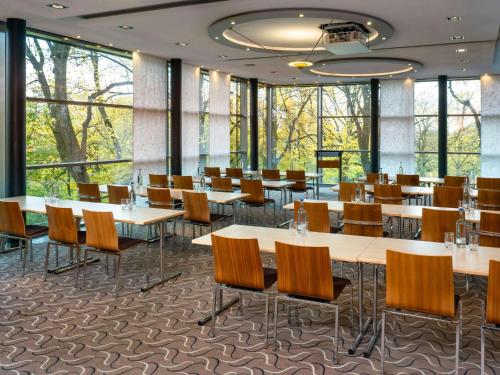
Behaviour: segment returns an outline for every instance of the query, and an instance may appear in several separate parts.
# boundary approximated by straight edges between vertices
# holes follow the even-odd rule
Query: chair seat
[[[312,186],[308,186],[304,189],[296,188],[291,187],[287,188],[293,192],[304,192],[308,190],[313,190],[313,187]]]
[[[147,241],[140,239],[125,237],[118,237],[118,246],[120,251],[126,250],[141,244],[145,244],[148,242]]]
[[[351,281],[348,279],[334,276],[332,279],[334,290],[334,295],[338,298],[345,288],[347,286],[351,284]],[[328,300],[324,300],[312,297],[303,296],[299,295],[289,295],[294,298],[312,301],[319,302],[329,302]]]
[[[246,202],[247,205],[251,206],[255,206],[260,207],[271,203],[275,203],[275,200],[271,198],[264,198],[264,202]]]
[[[229,216],[227,215],[214,213],[210,213],[210,222],[204,222],[192,220],[189,220],[190,223],[201,225],[212,225],[210,224],[220,220],[226,219]]]
[[[451,318],[456,317],[458,307],[459,301],[460,303],[461,298],[459,295],[455,295],[454,298],[454,316],[449,316],[446,318]],[[406,308],[403,310],[409,311],[422,313],[427,314],[432,314],[427,312],[426,311],[416,310]],[[397,311],[401,311],[403,309],[396,307],[387,306],[387,308],[391,308]]]
[[[27,237],[33,237],[48,233],[48,228],[44,226],[34,225],[26,225],[26,233]]]

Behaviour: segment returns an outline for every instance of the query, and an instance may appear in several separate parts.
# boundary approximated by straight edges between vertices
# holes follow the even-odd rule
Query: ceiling
[[[118,48],[146,53],[166,58],[180,58],[190,64],[223,71],[247,78],[257,78],[270,83],[281,84],[347,81],[360,79],[332,77],[318,77],[288,66],[285,58],[272,53],[239,49],[218,43],[209,37],[208,28],[212,23],[232,15],[260,10],[300,8],[306,3],[308,8],[320,8],[361,13],[384,20],[393,27],[393,36],[387,40],[373,47],[369,57],[405,59],[421,63],[423,68],[407,76],[419,79],[434,78],[443,73],[451,77],[478,76],[485,73],[500,73],[500,42],[498,42],[500,21],[500,0],[483,0],[476,2],[469,0],[370,0],[307,0],[229,0],[211,3],[198,2],[190,0],[54,0],[67,6],[65,10],[56,10],[46,6],[52,0],[9,0],[0,3],[0,14],[4,20],[10,17],[26,19],[29,27],[67,36],[80,35],[82,39],[104,45],[111,43]],[[87,19],[83,15],[167,3],[176,4],[173,8]],[[337,58],[326,52],[321,52],[314,55],[315,60],[328,60]],[[451,16],[462,16],[462,21],[452,23],[446,19]],[[451,41],[453,35],[464,35],[464,41]],[[132,25],[134,30],[122,30],[118,25]],[[467,49],[466,53],[456,53],[458,47]],[[175,44],[179,42],[189,43],[184,48]],[[181,4],[187,1],[190,5]]]

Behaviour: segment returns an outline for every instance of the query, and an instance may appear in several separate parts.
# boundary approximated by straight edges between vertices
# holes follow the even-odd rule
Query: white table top
[[[57,204],[48,204],[55,206],[72,208],[74,216],[79,218],[83,217],[82,209],[94,211],[99,211],[112,212],[115,221],[120,222],[139,225],[148,225],[168,220],[177,217],[183,216],[185,211],[178,210],[162,209],[143,207],[136,207],[132,210],[122,210],[121,205],[116,205],[104,203],[86,202],[70,200],[65,200],[59,199]],[[31,213],[46,214],[45,201],[44,197],[22,196],[17,197],[1,199],[3,201],[15,201],[19,203],[22,211]]]
[[[261,251],[275,253],[275,241],[291,244],[310,246],[328,246],[330,250],[330,256],[332,260],[338,260],[350,262],[356,262],[358,256],[374,239],[373,237],[355,236],[340,234],[309,232],[304,236],[298,236],[295,231],[291,231],[287,229],[283,229],[240,225],[233,225],[214,232],[215,234],[226,237],[237,238],[257,238]],[[211,246],[211,233],[192,240],[193,244],[204,245]]]
[[[390,217],[401,217],[407,206],[401,205],[386,204],[382,204],[382,215]],[[317,202],[324,202],[328,203],[328,210],[331,212],[344,213],[344,203],[346,202],[338,201],[314,200],[306,200],[304,201]],[[294,203],[289,203],[282,208],[289,210],[294,210]]]
[[[450,255],[453,259],[453,270],[454,272],[480,276],[488,276],[489,270],[489,259],[500,261],[500,249],[489,247],[479,247],[478,252],[472,252],[467,248],[458,248],[454,247],[447,249],[444,243],[418,241],[405,239],[383,238],[375,238],[358,257],[358,262],[383,265],[386,264],[386,250],[388,249],[412,254],[425,255]]]
[[[401,186],[402,194],[407,195],[432,195],[433,193],[433,189],[432,187],[410,186],[403,185]],[[368,193],[373,193],[374,191],[374,185],[372,184],[365,184],[365,191]],[[338,192],[340,189],[339,185],[336,185],[331,188],[331,190]]]
[[[270,180],[262,180],[263,188],[283,189],[291,186],[295,184],[294,182],[282,180],[278,181]],[[238,187],[240,186],[240,179],[234,178],[232,180],[232,185]],[[206,178],[206,183],[208,184],[212,183],[210,178]]]
[[[422,212],[423,208],[435,209],[442,210],[457,210],[457,208],[448,208],[428,206],[415,206],[403,206],[406,207],[402,215],[403,218],[412,219],[422,219]],[[499,214],[499,221],[500,219],[500,211],[482,210],[475,209],[475,210],[466,213],[465,217],[466,221],[474,223],[479,223],[480,221],[481,212],[487,212],[492,213]]]
[[[231,203],[243,199],[251,194],[236,192],[225,192],[209,191],[205,191],[208,201],[212,203],[225,204]],[[170,189],[172,198],[182,200],[182,189]],[[186,190],[189,191],[191,190]]]

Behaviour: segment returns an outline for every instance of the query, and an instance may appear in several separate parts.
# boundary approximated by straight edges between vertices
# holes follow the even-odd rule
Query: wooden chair
[[[343,222],[344,226],[343,231],[344,234],[363,236],[382,237],[384,236],[381,204],[375,203],[376,204],[358,203],[346,203],[344,205],[344,218]]]
[[[477,208],[483,210],[500,211],[500,190],[483,189],[479,189],[477,199]]]
[[[396,184],[400,185],[409,186],[420,186],[420,176],[417,174],[413,175],[405,174],[397,174],[396,177]]]
[[[313,188],[307,185],[306,181],[305,170],[286,170],[286,180],[296,182],[287,188],[290,193],[290,200],[292,200],[292,193],[306,193],[310,190],[313,190]]]
[[[148,204],[150,208],[168,209],[174,209],[180,205],[175,203],[172,198],[170,189],[166,188],[156,188],[148,187],[147,190],[148,200]],[[161,224],[164,225],[164,232],[166,235],[166,237],[171,237],[172,241],[172,250],[174,247],[176,233],[177,217]],[[148,238],[151,240],[158,238],[152,234],[152,227],[148,225]],[[168,222],[170,221],[173,223],[172,226],[172,233],[168,234]],[[155,232],[157,228],[155,225]]]
[[[387,313],[396,317],[402,316],[455,324],[456,328],[455,353],[455,373],[459,375],[459,358],[461,342],[462,320],[462,303],[455,294],[452,263],[452,256],[432,256],[408,254],[387,249],[386,256],[386,308],[382,313],[381,354],[381,373],[384,373],[385,341],[385,321]],[[431,316],[421,315],[422,314],[431,314]]]
[[[168,188],[169,186],[168,180],[168,176],[165,174],[149,174],[149,184],[151,187]]]
[[[101,202],[101,196],[99,188],[99,185],[96,183],[79,183],[77,184],[78,190],[79,201],[92,202]]]
[[[378,184],[379,182],[379,174],[370,172],[371,173],[367,173],[366,178],[366,183],[371,185]],[[389,183],[388,174],[386,173],[383,174],[384,178],[384,184],[388,184]]]
[[[459,208],[459,201],[463,200],[463,187],[439,186],[434,186],[433,191],[433,207],[438,207]]]
[[[22,275],[24,278],[28,252],[30,252],[31,261],[33,261],[33,247],[32,243],[33,239],[39,237],[47,235],[48,228],[44,226],[34,225],[26,225],[19,203],[17,202],[0,201],[0,237],[7,239],[13,239],[18,240],[22,261]],[[24,255],[23,252],[23,242],[24,244]]]
[[[481,374],[485,374],[485,335],[486,331],[500,331],[500,261],[490,260],[489,263],[488,286],[486,302],[486,306],[482,303],[483,321],[481,325]]]
[[[444,179],[444,186],[451,187],[462,187],[465,182],[466,178],[465,176],[445,176]]]
[[[185,228],[186,224],[191,224],[193,228],[192,234],[195,239],[195,227],[199,227],[200,235],[202,235],[202,227],[209,227],[211,232],[213,232],[213,224],[217,223],[224,220],[226,221],[226,225],[228,225],[228,216],[223,214],[213,213],[211,214],[206,192],[201,192],[187,191],[183,190],[182,194],[185,212],[184,217],[182,233],[182,248],[183,248],[185,233]]]
[[[110,204],[115,204],[120,205],[122,199],[129,199],[129,190],[128,186],[122,185],[107,185],[108,195],[108,199]]]
[[[405,198],[403,197],[401,185],[383,184],[374,184],[374,203],[388,204],[401,205]]]
[[[477,189],[479,189],[500,190],[500,178],[495,178],[477,177],[476,186],[477,184]]]
[[[281,175],[279,170],[277,169],[262,169],[262,178],[263,180],[272,181],[280,181],[281,179]],[[266,189],[268,193],[268,198],[270,198],[270,192],[273,191],[279,191],[280,193],[280,206],[282,206],[284,189],[280,188],[266,188]]]
[[[221,172],[219,167],[204,167],[204,175],[211,178],[214,177],[221,177]]]
[[[330,219],[327,202],[304,202],[304,208],[306,212],[308,226],[308,230],[312,232],[332,233],[336,233],[338,229],[330,226]],[[294,201],[294,219],[297,223],[297,218],[298,210],[300,207],[300,201]]]
[[[440,242],[444,242],[444,234],[447,232],[455,232],[456,228],[456,222],[459,218],[459,210],[443,210],[428,208],[423,208],[422,213],[422,217],[421,238],[423,241]]]
[[[273,205],[274,224],[276,224],[276,207],[275,200],[270,198],[265,197],[263,188],[262,184],[262,180],[257,180],[241,179],[240,182],[241,193],[250,195],[242,199],[242,201],[246,206],[253,207],[262,207],[264,210],[264,214],[267,205]]]
[[[81,246],[86,243],[86,232],[78,230],[77,222],[80,222],[74,216],[71,208],[57,207],[46,205],[46,210],[48,221],[48,234],[49,240],[47,243],[45,263],[45,275],[44,280],[46,280],[48,275],[48,268],[51,246],[56,246],[56,263],[58,266],[58,246],[68,247],[71,251],[71,258],[73,258],[72,250],[76,248],[75,286],[76,288],[78,285],[78,280],[80,264]]]
[[[233,192],[234,190],[233,191],[232,179],[229,177],[212,177],[211,180],[211,185],[212,191],[227,192]]]
[[[116,289],[115,294],[118,298],[120,283],[120,270],[122,255],[125,251],[135,248],[141,245],[146,245],[146,284],[149,284],[149,245],[148,241],[127,237],[118,237],[112,212],[99,212],[82,210],[84,219],[86,226],[86,248],[84,248],[84,261],[83,286],[85,289],[86,281],[87,252],[97,252],[105,254],[106,256],[111,255],[116,257],[116,266],[115,270],[116,284]]]
[[[194,190],[193,180],[192,176],[182,176],[174,175],[173,178],[173,183],[174,189]]]
[[[479,231],[479,242],[480,246],[500,247],[500,213],[485,212],[481,212],[480,218]]]
[[[267,347],[268,339],[268,332],[269,306],[270,294],[268,290],[277,280],[277,270],[264,267],[261,259],[259,245],[257,239],[239,239],[222,237],[212,234],[212,252],[214,260],[214,276],[215,284],[212,309],[212,333],[215,334],[217,299],[219,295],[219,308],[222,308],[222,293],[225,288],[236,290],[239,294],[240,312],[243,313],[243,300],[242,293],[264,294],[266,298],[265,311],[265,342],[264,347]]]
[[[333,277],[329,247],[314,247],[293,245],[275,242],[276,254],[276,263],[278,270],[278,282],[277,286],[278,294],[275,299],[274,314],[274,347],[277,348],[277,330],[278,306],[279,300],[298,303],[308,303],[321,306],[328,306],[333,308],[335,312],[334,362],[338,364],[338,334],[339,314],[338,305],[332,304],[342,293],[346,286],[350,286],[351,292],[351,327],[353,322],[353,302],[352,285],[349,279]]]
[[[366,193],[364,184],[360,183],[346,182],[340,182],[339,185],[339,200],[345,202],[353,202],[355,196],[355,192],[357,187],[361,188],[361,194],[362,200],[364,203]]]
[[[235,178],[243,178],[243,169],[241,168],[226,168],[226,177]]]

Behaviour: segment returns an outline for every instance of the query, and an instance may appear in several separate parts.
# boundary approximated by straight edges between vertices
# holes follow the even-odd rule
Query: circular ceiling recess
[[[412,73],[424,68],[422,64],[412,60],[392,58],[361,57],[359,58],[345,58],[326,60],[316,62],[312,68],[308,70],[304,70],[304,72],[315,75],[340,77],[380,77]]]
[[[328,9],[310,9],[298,8],[296,9],[283,9],[259,11],[234,15],[217,21],[209,26],[208,33],[213,40],[224,45],[249,51],[290,53],[311,52],[324,52],[325,50],[320,40],[323,34],[320,25],[337,24],[352,22],[363,25],[369,31],[368,44],[369,48],[387,40],[393,35],[393,27],[386,22],[377,18],[362,14]]]

